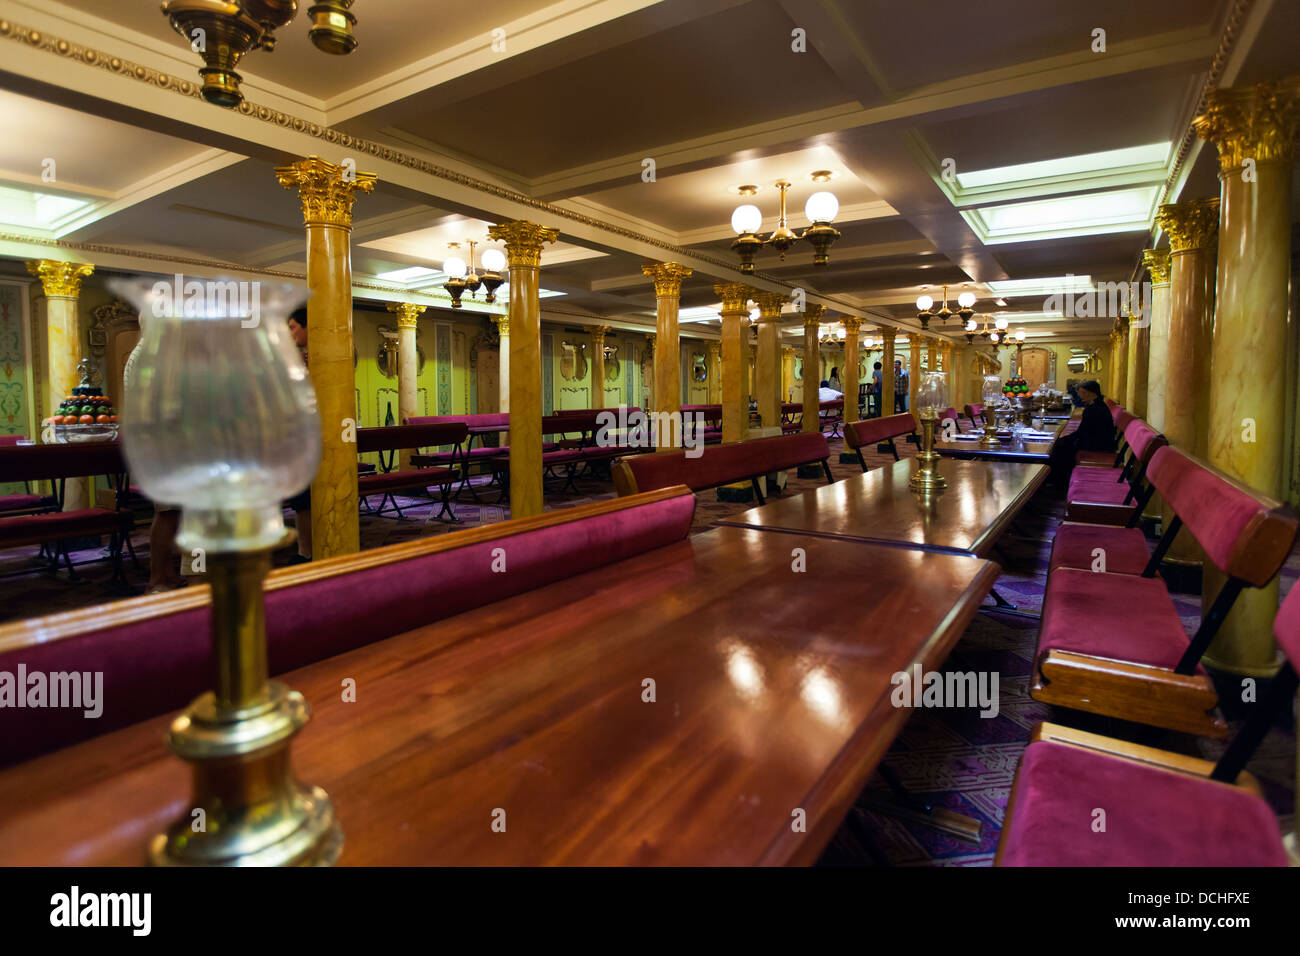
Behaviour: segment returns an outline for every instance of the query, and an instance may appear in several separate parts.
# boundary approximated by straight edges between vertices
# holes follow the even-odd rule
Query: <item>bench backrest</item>
[[[49,480],[106,475],[113,476],[124,474],[127,470],[119,441],[77,443],[0,446],[0,484],[21,481]]]
[[[468,435],[468,426],[463,422],[447,422],[359,428],[356,434],[358,454],[401,449],[410,449],[462,443]]]
[[[1277,572],[1290,552],[1297,534],[1297,516],[1280,502],[1243,485],[1221,472],[1176,448],[1165,446],[1156,451],[1147,470],[1148,479],[1203,548],[1208,558],[1226,574],[1257,587],[1265,586]]]
[[[1121,406],[1115,406],[1112,410],[1114,424],[1117,431],[1125,434],[1127,441],[1127,431],[1129,424],[1135,420],[1135,416]]]
[[[270,673],[275,675],[684,539],[693,521],[695,498],[680,486],[630,498],[609,500],[275,571],[266,581],[266,619]],[[102,717],[88,720],[82,710],[64,708],[0,709],[0,765],[23,759],[180,708],[210,686],[210,588],[200,585],[177,592],[132,599],[0,626],[0,670],[16,674],[20,664],[30,673],[102,671]],[[503,546],[507,553],[504,571],[492,552]]]
[[[844,429],[844,438],[849,447],[854,448],[866,447],[896,437],[909,434],[916,430],[916,423],[912,413],[908,412],[884,417],[848,423]]]
[[[603,412],[612,414],[617,417],[621,411],[626,415],[630,415],[635,412],[641,412],[640,407],[618,406],[614,407],[595,409],[578,409],[556,410],[554,414],[557,417],[572,416],[595,415]]]
[[[13,446],[17,445],[19,441],[25,440],[25,436],[19,435],[0,435],[0,446]]]
[[[681,484],[698,491],[828,459],[830,452],[824,433],[817,431],[794,433],[696,449],[697,457],[689,457],[686,450],[674,450],[615,460],[613,467],[615,486],[621,496]]]
[[[1131,416],[1124,431],[1125,439],[1140,465],[1147,466],[1157,449],[1169,443],[1166,438],[1141,420]]]
[[[688,412],[702,415],[705,421],[721,421],[722,415],[722,406],[719,404],[695,404],[693,405],[682,405],[681,410],[683,414]]]
[[[467,427],[478,428],[486,428],[498,426],[504,429],[509,427],[509,412],[500,413],[482,413],[458,415],[424,416],[412,416],[405,419],[406,424],[411,425],[430,424],[452,422],[464,423]]]

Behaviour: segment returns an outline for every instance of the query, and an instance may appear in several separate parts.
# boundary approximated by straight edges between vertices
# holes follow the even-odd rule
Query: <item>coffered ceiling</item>
[[[225,110],[193,96],[201,63],[151,0],[0,0],[0,113],[9,119],[0,162],[0,269],[16,274],[24,257],[57,255],[128,271],[172,271],[170,256],[188,271],[302,273],[304,252],[297,198],[274,182],[273,165],[312,153],[379,174],[378,189],[356,201],[353,251],[357,297],[447,305],[440,270],[449,242],[485,238],[488,223],[523,217],[560,229],[561,241],[543,254],[544,310],[568,322],[652,326],[654,294],[640,267],[647,260],[679,260],[696,270],[682,288],[690,335],[715,335],[713,283],[740,280],[729,215],[742,200],[760,206],[765,231],[777,224],[777,179],[790,181],[790,225],[804,229],[803,203],[814,189],[831,188],[841,204],[829,267],[814,269],[808,245],[799,242],[784,258],[762,250],[751,285],[778,292],[798,288],[836,313],[915,330],[915,297],[975,291],[978,311],[1022,314],[1027,334],[1077,342],[1103,338],[1112,320],[1043,317],[1044,292],[999,298],[988,283],[1081,275],[1102,283],[1129,280],[1142,249],[1161,240],[1151,224],[1156,203],[1217,192],[1214,149],[1182,144],[1217,53],[1220,85],[1300,73],[1300,5],[1282,0],[999,0],[985,5],[955,0],[503,0],[479,5],[428,0],[358,0],[357,51],[335,59],[310,45],[304,15],[279,32],[275,51],[253,51],[238,65],[250,110]],[[57,160],[58,179],[41,178],[47,158]],[[759,187],[751,200],[736,194],[741,184]],[[810,179],[820,169],[832,174],[825,187]]]

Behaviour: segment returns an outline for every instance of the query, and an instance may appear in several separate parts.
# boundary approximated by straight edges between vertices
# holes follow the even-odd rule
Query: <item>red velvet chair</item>
[[[1050,724],[1039,724],[1019,763],[1000,838],[996,864],[1006,866],[1121,866],[1196,867],[1288,866],[1288,859],[1276,816],[1261,794],[1257,781],[1243,768],[1279,714],[1290,710],[1297,691],[1296,662],[1300,660],[1300,587],[1293,587],[1276,617],[1273,631],[1287,661],[1217,764]],[[1093,827],[1099,808],[1105,812],[1105,830]]]
[[[1225,725],[1214,713],[1218,695],[1199,661],[1243,588],[1267,586],[1288,556],[1297,536],[1297,517],[1281,503],[1246,487],[1183,452],[1164,445],[1152,456],[1149,471],[1153,485],[1205,551],[1206,557],[1227,579],[1190,641],[1164,583],[1157,578],[1109,571],[1101,572],[1060,566],[1048,575],[1031,696],[1043,702],[1193,733],[1223,737]]]
[[[896,461],[901,459],[893,439],[914,433],[916,429],[916,422],[911,412],[906,412],[886,417],[861,420],[845,425],[844,436],[846,445],[855,451],[863,472],[869,471],[861,450],[865,447],[887,443]]]
[[[1070,521],[1134,527],[1153,492],[1145,478],[1150,459],[1159,448],[1167,444],[1167,440],[1144,423],[1129,416],[1126,437],[1132,453],[1121,468],[1078,467],[1072,472],[1067,493],[1066,519]]]
[[[610,500],[413,541],[272,572],[265,584],[269,672],[274,676],[544,585],[684,540],[693,520],[695,501],[688,489],[677,487],[631,498]],[[178,591],[95,606],[93,615],[81,610],[0,625],[0,672],[102,672],[103,713],[98,719],[86,719],[81,710],[62,708],[0,708],[0,765],[27,759],[182,707],[210,686],[210,588],[198,585]],[[508,561],[500,565],[493,554],[502,548]]]
[[[363,428],[357,431],[358,454],[379,452],[384,471],[359,476],[358,491],[360,502],[365,505],[369,496],[382,495],[379,507],[370,513],[380,517],[389,503],[401,521],[404,517],[394,495],[398,492],[423,491],[435,486],[439,488],[441,503],[438,519],[445,516],[452,522],[458,521],[450,507],[450,488],[462,475],[458,468],[436,467],[421,467],[405,470],[394,470],[395,452],[402,450],[451,444],[459,449],[468,437],[468,427],[463,421]],[[385,461],[382,452],[392,453]]]

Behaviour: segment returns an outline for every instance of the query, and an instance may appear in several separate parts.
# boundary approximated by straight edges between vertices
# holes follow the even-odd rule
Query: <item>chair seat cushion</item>
[[[1001,863],[1008,866],[1099,866],[1214,867],[1287,866],[1287,859],[1276,817],[1262,798],[1241,788],[1052,741],[1032,742],[1023,755],[1013,796],[1013,810],[1004,839]],[[1097,807],[1105,810],[1105,830],[1097,833],[1092,827]]]
[[[1043,609],[1038,650],[1040,657],[1050,650],[1060,651],[1172,670],[1188,647],[1189,638],[1163,582],[1159,579],[1065,568],[1050,571]]]
[[[28,511],[53,506],[56,500],[49,496],[26,494],[0,495],[0,512]]]
[[[1136,528],[1122,528],[1082,523],[1063,522],[1057,529],[1049,562],[1049,572],[1061,567],[1092,571],[1096,560],[1095,551],[1101,548],[1105,571],[1114,574],[1138,575],[1142,573],[1150,559],[1146,538],[1142,531]]]
[[[1090,451],[1084,450],[1076,452],[1076,464],[1095,466],[1099,466],[1110,469],[1114,467],[1115,453],[1100,451]]]
[[[542,460],[543,466],[565,465],[585,460],[584,449],[578,448],[562,449],[542,453]]]
[[[131,519],[130,513],[100,508],[90,508],[77,510],[0,519],[0,545],[13,546],[72,537],[109,534],[119,530]]]
[[[362,496],[396,490],[420,488],[447,483],[457,478],[458,474],[454,469],[418,469],[361,476],[358,480],[359,494]]]
[[[1118,472],[1112,473],[1110,469],[1084,468],[1076,469],[1071,476],[1067,497],[1068,502],[1083,502],[1121,505],[1132,491],[1130,485],[1123,481],[1117,482]]]

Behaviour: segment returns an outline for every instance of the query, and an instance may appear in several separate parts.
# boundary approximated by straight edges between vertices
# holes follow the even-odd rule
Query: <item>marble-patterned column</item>
[[[591,394],[592,408],[601,409],[605,407],[605,336],[610,331],[610,327],[604,326],[595,326],[590,329],[592,349],[591,374]]]
[[[825,307],[818,304],[808,304],[805,308],[803,321],[804,343],[803,351],[804,357],[803,371],[802,410],[801,420],[803,432],[814,432],[820,430],[819,411],[820,403],[819,398],[820,344],[819,339],[820,325],[825,313]]]
[[[62,403],[79,383],[78,366],[82,358],[82,345],[78,315],[78,302],[82,279],[94,272],[94,265],[52,260],[27,261],[27,270],[40,280],[45,299],[46,385],[46,405],[49,415],[55,414]],[[64,511],[81,510],[91,506],[91,479],[75,478],[64,481]]]
[[[503,413],[508,413],[510,409],[509,399],[510,395],[510,347],[509,320],[508,316],[493,316],[492,320],[497,324],[499,339],[499,381],[498,385],[499,393],[499,399],[498,412]]]
[[[669,262],[643,265],[643,274],[652,279],[655,288],[657,321],[656,325],[657,343],[654,368],[655,372],[654,411],[680,414],[681,398],[681,362],[678,320],[681,284],[683,279],[691,275],[693,270],[676,263]],[[674,440],[669,447],[680,447]]]
[[[895,380],[894,369],[897,328],[885,326],[881,328],[882,336],[882,379],[881,414],[885,417],[894,414],[895,400]]]
[[[543,416],[539,286],[540,260],[543,244],[556,242],[559,230],[523,220],[515,220],[489,226],[489,238],[505,242],[509,267],[510,379],[510,417],[509,455],[511,518],[516,519],[540,514],[544,510],[541,421]]]
[[[1300,123],[1300,78],[1209,92],[1205,112],[1193,123],[1199,136],[1217,146],[1220,163],[1221,197],[1215,306],[1210,364],[1207,459],[1213,465],[1253,489],[1280,500],[1285,498],[1284,473],[1287,407],[1287,363],[1290,280],[1292,181],[1295,155],[1293,146]],[[1280,665],[1271,627],[1278,608],[1278,582],[1276,577],[1266,588],[1243,590],[1204,658],[1207,664],[1234,674],[1258,677],[1273,675]],[[1202,611],[1208,608],[1226,580],[1208,560],[1205,565]]]
[[[915,333],[909,333],[908,338],[910,346],[909,353],[908,386],[908,410],[915,412],[915,404],[919,386],[919,379],[921,368],[921,352],[922,336]]]
[[[795,347],[782,345],[781,350],[781,380],[782,384],[781,395],[781,402],[793,401],[793,397],[795,381]]]
[[[749,286],[741,283],[726,283],[714,285],[714,293],[722,298],[721,319],[721,364],[722,442],[729,443],[744,440],[748,434],[748,413],[747,390],[745,382],[748,323],[749,311],[748,302],[753,293]]]
[[[395,302],[388,304],[388,311],[396,314],[398,327],[398,390],[399,422],[404,424],[409,418],[417,415],[418,382],[418,361],[416,337],[418,317],[426,311],[426,306],[412,303]],[[402,449],[399,454],[401,470],[409,470],[411,466],[410,460],[415,449]]]
[[[1156,221],[1169,236],[1171,249],[1170,319],[1165,372],[1164,433],[1171,444],[1204,459],[1208,443],[1210,391],[1210,365],[1214,318],[1214,242],[1218,227],[1220,202],[1218,198],[1193,200],[1161,206]],[[1203,564],[1203,550],[1188,531],[1180,532],[1165,559],[1172,564],[1196,567]],[[1163,516],[1166,524],[1173,518],[1172,512],[1166,508]]]
[[[708,346],[708,404],[720,404],[722,392],[721,383],[721,346],[720,342],[710,342]]]
[[[1148,330],[1148,366],[1146,396],[1146,422],[1158,432],[1164,432],[1165,382],[1167,374],[1170,294],[1170,257],[1168,251],[1149,249],[1143,251],[1143,261],[1150,275],[1151,288],[1150,307],[1150,324]],[[1151,495],[1142,517],[1148,520],[1160,520],[1164,504],[1159,494]]]
[[[1145,315],[1136,307],[1130,314],[1128,325],[1128,351],[1126,367],[1126,407],[1139,418],[1146,420],[1148,415],[1147,389],[1148,385],[1149,335],[1149,314]]]
[[[854,422],[860,419],[858,408],[859,378],[859,363],[860,335],[862,319],[852,316],[845,316],[841,319],[845,332],[845,340],[844,367],[841,371],[841,380],[844,398],[844,423]]]
[[[1117,380],[1114,395],[1114,399],[1131,411],[1126,400],[1128,385],[1127,373],[1129,349],[1128,326],[1126,319],[1117,317],[1117,347],[1116,366]]]
[[[758,410],[763,426],[769,427],[780,424],[781,391],[779,373],[779,334],[782,309],[788,298],[780,293],[760,292],[756,297],[760,313],[757,323],[758,353],[756,359],[755,382]]]
[[[298,191],[306,230],[307,256],[307,282],[312,294],[307,304],[309,325],[308,350],[309,372],[320,409],[323,439],[321,461],[311,487],[312,557],[318,560],[359,551],[357,457],[354,430],[345,426],[357,417],[355,372],[353,360],[351,233],[353,205],[358,192],[373,192],[376,175],[358,172],[312,156],[274,170],[281,186]]]
[[[656,334],[646,334],[646,357],[645,361],[649,363],[651,370],[651,375],[644,380],[644,388],[649,394],[645,401],[644,411],[649,412],[655,408],[657,399],[654,388],[653,373],[656,349]]]

